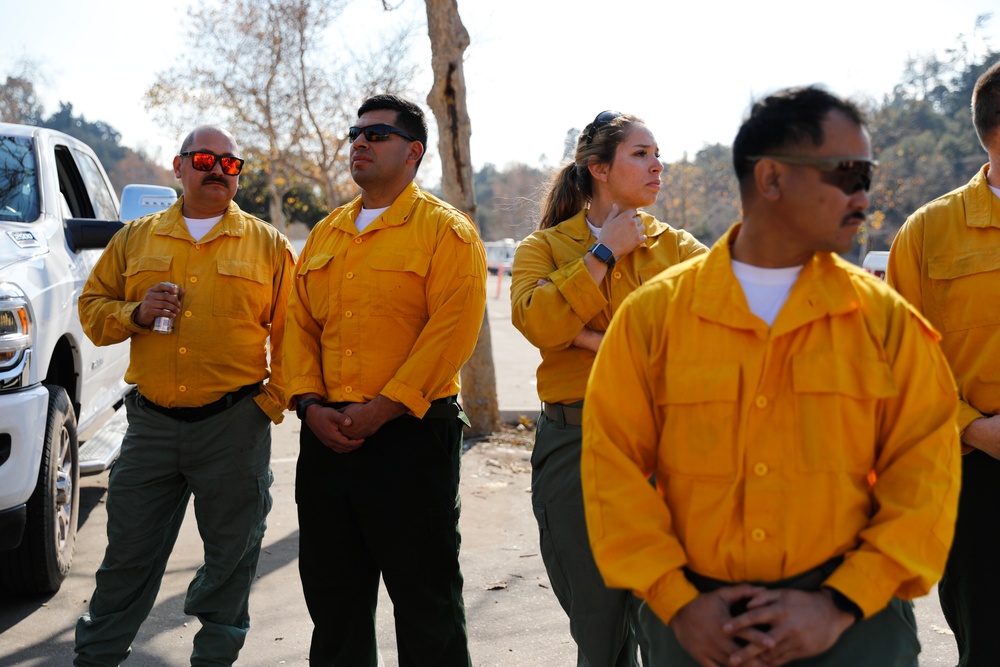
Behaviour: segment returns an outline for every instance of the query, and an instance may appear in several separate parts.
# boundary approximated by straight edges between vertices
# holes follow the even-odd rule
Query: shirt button
[[[361,244],[362,242],[362,237],[359,236],[354,239],[354,243],[357,244]]]
[[[346,277],[348,279],[352,279],[354,276],[353,272],[347,272]]]
[[[182,385],[177,389],[181,392],[186,392],[186,386]]]
[[[184,316],[186,317],[190,317],[192,316],[192,312],[188,310],[189,311],[185,311]]]
[[[763,476],[767,474],[769,469],[765,463],[756,463],[753,468],[753,472],[758,476]]]
[[[198,278],[196,276],[192,276],[190,279],[191,284],[192,283],[196,283],[198,282]]]
[[[345,356],[350,357],[354,354],[353,353],[352,350],[349,349],[345,351]]]
[[[180,349],[179,347],[179,353],[182,354],[186,354],[187,351],[185,347],[181,347]]]
[[[622,273],[619,271],[615,271],[613,274],[613,278],[618,279],[619,279],[622,277]]]
[[[767,406],[768,402],[766,397],[762,395],[756,397],[755,401],[755,405],[759,408],[763,408]]]
[[[766,534],[764,530],[759,528],[755,528],[751,533],[751,537],[753,541],[758,542],[763,542],[766,538]]]
[[[195,244],[194,248],[197,250],[199,250],[201,249],[201,245],[199,244]]]
[[[349,394],[352,393],[353,390],[351,386],[347,386],[348,387],[345,387],[344,391]]]
[[[351,318],[353,315],[352,311],[346,311],[345,314],[345,318]]]

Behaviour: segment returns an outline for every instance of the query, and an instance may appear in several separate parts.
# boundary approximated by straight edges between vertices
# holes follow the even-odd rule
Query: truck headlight
[[[23,292],[10,283],[0,283],[0,371],[6,371],[21,363],[25,353],[31,346],[32,330],[32,322],[27,299]]]

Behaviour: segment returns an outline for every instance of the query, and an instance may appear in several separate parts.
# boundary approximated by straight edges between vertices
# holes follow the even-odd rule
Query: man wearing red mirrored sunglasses
[[[249,628],[248,600],[271,502],[271,423],[281,422],[285,403],[280,367],[285,308],[294,278],[295,253],[285,236],[267,223],[244,212],[233,201],[243,164],[235,138],[222,127],[202,126],[189,133],[172,165],[184,192],[172,207],[128,223],[111,241],[91,274],[79,302],[84,331],[99,346],[130,340],[130,365],[124,378],[137,388],[126,400],[129,423],[120,455],[110,474],[107,507],[108,546],[87,611],[77,623],[75,666],[116,666],[128,656],[132,640],[151,609],[190,498],[194,496],[198,528],[205,544],[205,562],[197,571],[186,595],[184,610],[202,623],[193,640],[192,665],[233,665]]]
[[[428,131],[421,108],[395,95],[377,95],[360,105],[357,124],[349,130],[351,172],[361,194],[317,224],[304,247],[289,305],[284,364],[287,394],[302,422],[296,488],[299,522],[299,568],[306,602],[314,625],[309,657],[312,667],[376,665],[375,613],[380,575],[393,602],[399,666],[466,667],[470,666],[459,556],[459,472],[464,422],[469,423],[457,402],[459,370],[473,351],[485,310],[486,252],[469,217],[419,188],[414,180],[425,149]]]
[[[817,87],[782,90],[755,103],[733,143],[733,158],[740,186],[744,217],[705,254],[667,270],[635,291],[616,314],[598,352],[585,397],[581,472],[588,529],[595,559],[608,585],[632,590],[644,600],[638,618],[652,664],[674,667],[738,665],[759,667],[806,663],[812,667],[916,667],[919,648],[910,598],[926,594],[941,574],[951,541],[959,488],[956,395],[936,333],[902,298],[881,281],[837,256],[848,251],[867,207],[872,165],[870,140],[858,108]]]
[[[940,197],[920,208],[904,223],[892,245],[886,279],[943,333],[942,346],[956,379],[960,401],[958,423],[963,447],[961,495],[954,542],[939,589],[940,605],[957,641],[960,667],[992,667],[1000,662],[1000,633],[996,628],[997,602],[1000,597],[1000,568],[996,567],[1000,546],[1000,533],[995,524],[1000,497],[1000,312],[994,296],[1000,292],[1000,61],[979,77],[972,96],[972,114],[976,133],[990,160],[966,185]]]

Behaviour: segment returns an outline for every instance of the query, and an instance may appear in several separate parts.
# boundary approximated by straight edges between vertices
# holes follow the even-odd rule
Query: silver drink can
[[[173,333],[174,327],[174,317],[159,316],[154,319],[152,330],[153,332],[163,334],[169,334]],[[178,286],[174,284],[169,284],[171,288],[171,291],[174,295],[178,293]]]

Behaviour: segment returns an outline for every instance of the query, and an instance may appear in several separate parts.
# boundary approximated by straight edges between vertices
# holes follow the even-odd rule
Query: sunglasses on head
[[[587,131],[586,138],[586,144],[590,145],[597,131],[601,128],[609,124],[614,120],[622,115],[620,112],[610,110],[606,110],[598,114],[590,125],[590,129]]]
[[[869,191],[875,167],[879,164],[875,161],[834,157],[830,158],[809,157],[805,156],[762,155],[747,157],[751,161],[758,161],[765,158],[771,159],[782,163],[812,167],[820,171],[820,177],[822,181],[838,188],[846,194],[851,195],[860,190]]]
[[[240,174],[245,161],[242,159],[229,155],[219,155],[206,151],[185,151],[178,154],[181,157],[190,157],[193,168],[200,171],[209,172],[213,170],[217,161],[219,162],[222,172],[227,175],[232,176]]]
[[[369,126],[361,127],[353,126],[349,128],[348,138],[351,143],[355,142],[359,136],[363,134],[367,142],[380,142],[387,141],[393,133],[411,142],[419,141],[408,133],[391,125],[385,124],[374,124]]]

